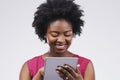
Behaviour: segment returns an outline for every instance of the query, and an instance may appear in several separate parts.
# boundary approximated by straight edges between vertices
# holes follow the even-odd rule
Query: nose
[[[58,37],[57,42],[63,43],[67,40],[65,40],[65,37],[66,36],[62,35]]]

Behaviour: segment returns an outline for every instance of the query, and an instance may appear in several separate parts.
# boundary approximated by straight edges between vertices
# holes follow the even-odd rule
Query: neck
[[[54,53],[50,51],[46,53],[46,56],[49,57],[73,57],[73,54],[71,52],[67,51],[63,53]]]
[[[67,51],[63,53],[57,53],[50,51],[49,50],[48,55],[51,57],[65,57],[70,53]]]
[[[49,50],[48,52],[42,55],[43,59],[45,59],[47,57],[73,57],[74,55],[74,54],[68,51],[65,51],[67,52],[62,54],[60,53],[51,53]]]

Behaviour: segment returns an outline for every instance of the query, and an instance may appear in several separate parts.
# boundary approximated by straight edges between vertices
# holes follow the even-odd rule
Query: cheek
[[[73,38],[71,37],[67,38],[66,37],[66,41],[69,43],[71,43]]]
[[[55,42],[56,40],[57,39],[50,36],[48,36],[47,39],[48,44],[51,44]]]

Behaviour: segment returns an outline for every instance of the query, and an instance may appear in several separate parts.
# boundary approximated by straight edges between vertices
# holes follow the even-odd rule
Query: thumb
[[[42,69],[41,67],[39,71],[42,76],[44,75],[44,67],[42,67]]]
[[[77,64],[77,67],[76,72],[80,74],[80,69],[79,71],[80,65],[81,64]]]

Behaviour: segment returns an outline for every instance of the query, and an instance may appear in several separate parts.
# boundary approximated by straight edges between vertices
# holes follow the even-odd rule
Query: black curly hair
[[[71,23],[73,31],[73,36],[79,35],[80,36],[81,31],[82,33],[82,27],[84,26],[84,22],[81,18],[83,15],[83,10],[79,9],[80,5],[78,5],[73,2],[75,0],[46,0],[48,1],[40,5],[37,9],[37,10],[34,15],[34,20],[32,24],[32,25],[35,29],[36,34],[37,34],[41,41],[43,41],[43,39],[46,43],[46,40],[44,36],[45,36],[47,29],[47,28],[51,22],[52,22],[59,19],[64,19],[69,22]]]

